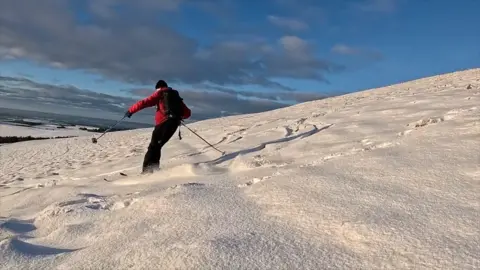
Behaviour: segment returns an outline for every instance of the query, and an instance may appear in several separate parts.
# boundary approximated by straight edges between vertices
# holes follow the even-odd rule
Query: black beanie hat
[[[155,88],[157,89],[159,88],[168,87],[167,83],[163,80],[159,80],[156,84]]]

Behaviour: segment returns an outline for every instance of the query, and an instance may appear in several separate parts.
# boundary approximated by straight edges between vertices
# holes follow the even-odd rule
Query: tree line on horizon
[[[0,136],[0,144],[6,144],[19,142],[26,141],[37,140],[56,139],[69,138],[76,137],[78,136],[64,136],[46,137],[42,137],[22,136]]]

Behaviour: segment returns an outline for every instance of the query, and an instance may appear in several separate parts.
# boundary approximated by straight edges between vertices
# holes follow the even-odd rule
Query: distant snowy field
[[[53,137],[76,136],[91,136],[96,133],[94,133],[82,130],[81,131],[79,126],[72,127],[68,126],[59,130],[56,125],[46,125],[31,127],[27,126],[15,125],[0,124],[0,136],[21,136],[25,137],[29,136],[36,137]],[[87,128],[93,128],[92,126]]]
[[[137,176],[150,138],[151,128],[110,133],[93,145],[89,137],[16,143],[0,147],[0,269],[476,269],[480,269],[480,68],[422,79],[382,88],[307,103],[263,113],[207,120],[188,125],[227,154],[221,155],[183,127],[181,141],[175,134],[162,152],[162,171],[149,176]]]

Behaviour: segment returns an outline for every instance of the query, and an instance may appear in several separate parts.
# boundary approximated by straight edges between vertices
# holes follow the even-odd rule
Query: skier
[[[145,108],[156,106],[155,123],[155,127],[152,133],[148,149],[144,157],[142,172],[142,174],[151,173],[159,169],[161,153],[162,148],[174,134],[180,124],[181,120],[189,118],[191,115],[191,111],[184,103],[177,90],[175,90],[168,86],[164,80],[159,80],[155,87],[156,91],[148,97],[139,101],[131,106],[126,113],[125,116],[129,118],[137,112]]]

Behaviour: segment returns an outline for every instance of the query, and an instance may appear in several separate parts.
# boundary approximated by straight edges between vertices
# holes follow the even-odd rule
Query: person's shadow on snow
[[[334,124],[330,124],[320,128],[316,128],[315,124],[313,130],[312,130],[292,136],[279,139],[262,143],[258,146],[238,151],[224,155],[214,160],[206,162],[199,162],[204,163],[216,165],[221,163],[235,158],[240,155],[244,155],[264,149],[267,145],[288,142],[300,138],[305,138],[313,135],[319,132],[327,129]]]

